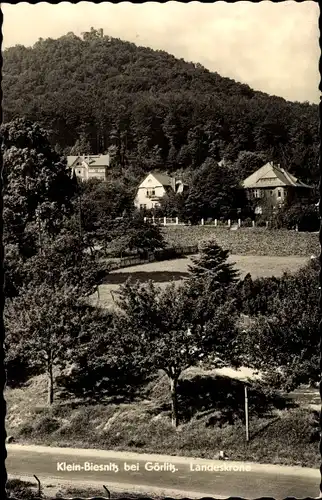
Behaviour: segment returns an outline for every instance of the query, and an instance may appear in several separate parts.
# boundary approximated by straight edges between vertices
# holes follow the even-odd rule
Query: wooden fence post
[[[179,220],[177,216],[176,218],[176,225],[180,224],[179,223]]]
[[[238,227],[241,227],[241,219],[238,219]]]
[[[167,219],[165,216],[163,222],[163,223],[165,227],[167,223]]]
[[[215,219],[214,223],[215,221],[215,227],[217,227],[217,219]]]
[[[232,226],[231,225],[231,221],[232,220],[228,219],[228,227]]]
[[[201,221],[201,225],[204,225],[204,219],[202,217]]]
[[[252,227],[255,227],[255,222],[256,221],[252,220]]]

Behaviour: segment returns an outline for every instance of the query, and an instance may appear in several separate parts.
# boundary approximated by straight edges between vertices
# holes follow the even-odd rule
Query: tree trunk
[[[48,392],[48,396],[47,401],[50,406],[53,402],[54,398],[54,388],[53,373],[53,369],[52,364],[50,361],[48,364],[48,373],[47,371],[48,379],[48,387],[47,385]]]
[[[177,390],[178,378],[170,378],[170,384],[171,400],[172,426],[177,427],[178,425],[178,407],[177,394]]]

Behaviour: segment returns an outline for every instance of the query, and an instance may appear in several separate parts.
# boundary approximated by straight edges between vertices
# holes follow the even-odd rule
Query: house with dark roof
[[[108,170],[110,163],[110,158],[109,153],[105,155],[87,155],[71,156],[67,156],[67,166],[71,169],[72,173],[83,180],[86,180],[95,178],[101,180],[107,180]]]
[[[158,207],[163,196],[170,192],[178,194],[183,192],[187,185],[180,180],[159,172],[150,172],[138,187],[134,202],[135,208],[142,210],[150,210]]]
[[[269,162],[248,177],[243,181],[242,186],[246,191],[248,199],[254,200],[255,208],[255,212],[259,214],[263,213],[264,207],[274,209],[282,207],[288,201],[303,200],[308,196],[309,192],[312,187],[299,180],[279,165],[272,162]]]

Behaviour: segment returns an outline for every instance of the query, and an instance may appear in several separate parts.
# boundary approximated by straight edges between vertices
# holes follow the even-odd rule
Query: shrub
[[[44,435],[49,434],[55,431],[59,428],[60,425],[58,420],[54,418],[46,416],[40,418],[36,424],[35,426],[35,430],[37,434]]]
[[[35,500],[39,498],[34,491],[31,490],[32,483],[20,480],[21,479],[9,479],[6,484],[7,496],[9,498],[13,498],[19,500]]]

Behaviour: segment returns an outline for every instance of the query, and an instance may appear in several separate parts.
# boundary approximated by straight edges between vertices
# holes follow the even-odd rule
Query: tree
[[[292,390],[301,384],[316,383],[320,380],[318,345],[319,345],[319,335],[318,326],[321,316],[319,309],[319,294],[318,281],[319,265],[314,259],[311,263],[294,275],[285,274],[281,280],[277,291],[272,291],[273,295],[269,303],[269,309],[265,312],[251,317],[250,326],[245,330],[243,341],[247,365],[261,372],[266,380],[275,387],[286,390]]]
[[[257,152],[247,151],[242,151],[238,153],[238,157],[235,163],[236,174],[241,182],[261,167],[265,165],[269,158],[265,154]]]
[[[37,223],[38,219],[45,226],[46,230],[55,231],[59,223],[65,215],[71,211],[71,199],[75,192],[76,186],[68,171],[67,166],[54,151],[51,147],[48,140],[48,133],[37,124],[24,119],[17,119],[9,123],[2,125],[0,131],[2,142],[4,198],[4,242],[13,244],[17,243],[22,253],[28,255],[33,251],[31,245],[36,243],[28,232],[28,225]]]
[[[192,180],[192,185],[189,192],[186,204],[187,215],[192,222],[205,218],[213,218],[228,217],[235,212],[238,207],[237,202],[238,181],[234,175],[233,171],[226,165],[221,166],[209,157],[196,172]]]
[[[114,245],[118,247],[121,252],[125,252],[129,250],[135,251],[144,256],[148,252],[164,248],[165,245],[162,233],[159,226],[151,224],[147,220],[145,223],[143,216],[140,214],[133,214],[132,216],[124,218],[121,220],[114,222],[111,231],[111,235]]]
[[[47,133],[37,124],[24,119],[17,119],[1,126],[0,133],[2,140],[4,200],[3,220],[4,224],[4,242],[6,249],[5,267],[6,271],[6,293],[15,294],[22,281],[21,272],[26,261],[38,252],[42,233],[54,235],[58,234],[66,217],[70,216],[73,210],[71,200],[75,192],[76,186],[70,175],[66,165],[53,150],[49,143]]]
[[[115,334],[112,324],[113,316],[105,310],[93,307],[88,318],[91,323],[82,321],[82,331],[71,350],[70,362],[56,379],[57,385],[64,388],[66,394],[84,398],[88,398],[92,401],[98,398],[101,403],[105,396],[123,398],[127,400],[133,398],[142,387],[149,379],[150,374],[133,354],[131,346],[122,344]]]
[[[70,150],[69,154],[77,156],[78,155],[87,155],[92,154],[92,150],[90,142],[84,132],[82,132],[72,148]]]
[[[168,377],[170,388],[172,424],[177,427],[179,420],[179,413],[177,391],[179,377],[184,370],[199,363],[203,360],[210,358],[215,366],[224,366],[230,363],[235,363],[238,357],[236,347],[236,320],[232,303],[213,302],[218,306],[213,306],[211,317],[204,315],[204,306],[202,302],[192,296],[188,286],[178,286],[173,283],[162,289],[156,286],[151,282],[144,284],[128,282],[122,286],[118,303],[121,312],[117,316],[115,322],[116,337],[126,346],[133,350],[133,356],[138,356],[142,363],[149,366],[152,371],[163,370]]]
[[[68,287],[60,288],[56,287],[54,294],[52,287],[43,283],[38,285],[23,289],[19,296],[7,302],[5,313],[6,343],[9,350],[14,349],[16,353],[21,354],[28,358],[30,365],[46,373],[48,382],[48,404],[52,404],[54,400],[54,386],[55,370],[62,367],[69,360],[70,349],[74,346],[81,329],[85,327],[83,322],[88,306],[80,305]]]
[[[202,245],[198,256],[192,258],[192,265],[187,266],[190,274],[189,281],[195,286],[199,286],[203,283],[207,283],[208,287],[213,290],[220,288],[227,288],[236,283],[239,275],[238,271],[234,268],[234,264],[228,262],[229,251],[223,249],[213,241],[208,241]]]

